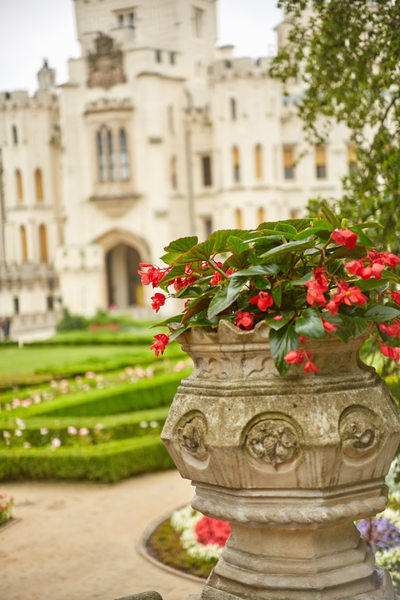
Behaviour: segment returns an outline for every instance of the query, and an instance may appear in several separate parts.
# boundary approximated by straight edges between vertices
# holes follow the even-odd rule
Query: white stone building
[[[346,132],[338,127],[326,147],[311,148],[298,165],[295,161],[305,148],[301,126],[295,115],[295,102],[301,88],[294,84],[288,99],[283,97],[281,85],[268,77],[269,59],[233,58],[233,47],[216,48],[216,0],[112,0],[75,0],[76,22],[82,57],[69,61],[69,82],[56,88],[54,72],[45,64],[39,73],[39,90],[31,99],[26,92],[0,93],[0,316],[12,315],[14,331],[35,319],[51,322],[61,303],[75,313],[90,315],[113,304],[119,309],[142,306],[148,290],[143,289],[137,274],[138,262],[156,262],[170,239],[195,233],[203,239],[215,228],[256,227],[261,221],[300,216],[308,199],[319,194],[339,195],[341,177],[347,172],[349,160],[353,160]],[[286,24],[278,27],[279,38],[283,36]]]

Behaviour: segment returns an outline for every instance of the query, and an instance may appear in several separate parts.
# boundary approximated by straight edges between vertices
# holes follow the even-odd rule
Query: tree
[[[301,77],[304,83],[304,92],[298,103],[299,115],[303,121],[307,140],[314,144],[323,143],[335,123],[344,123],[351,131],[351,139],[357,149],[357,165],[343,181],[343,195],[338,204],[341,216],[363,221],[372,220],[378,221],[383,225],[375,243],[388,247],[394,252],[400,251],[400,0],[279,0],[278,5],[284,8],[291,25],[285,46],[281,48],[271,68],[271,75],[280,79],[288,86],[294,78]]]

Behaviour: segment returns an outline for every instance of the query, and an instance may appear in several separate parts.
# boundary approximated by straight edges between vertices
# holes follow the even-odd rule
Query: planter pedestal
[[[313,343],[308,347],[320,372],[314,376],[306,376],[299,366],[290,376],[279,378],[269,351],[267,326],[262,322],[251,332],[242,331],[226,322],[221,322],[217,333],[209,333],[195,329],[180,337],[183,349],[192,356],[195,366],[193,374],[183,381],[176,395],[162,434],[163,440],[183,477],[191,479],[197,490],[191,505],[206,515],[231,522],[231,535],[201,594],[201,600],[392,600],[396,598],[388,572],[374,565],[374,557],[361,539],[352,521],[374,515],[385,508],[387,495],[384,479],[400,440],[400,422],[399,411],[385,385],[371,370],[358,362],[358,340],[346,345],[334,339]]]

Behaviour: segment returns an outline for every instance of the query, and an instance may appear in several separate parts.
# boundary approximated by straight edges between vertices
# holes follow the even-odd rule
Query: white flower
[[[51,440],[51,444],[54,449],[60,447],[61,445],[61,440],[57,438],[54,438]]]
[[[31,448],[31,444],[28,442],[24,442],[23,447],[29,449],[27,448]]]
[[[140,427],[142,428],[146,428],[148,427],[148,423],[145,421],[141,421],[140,423]]]
[[[45,435],[48,434],[48,429],[44,427],[40,428],[40,433],[41,435]]]
[[[9,431],[4,430],[3,433],[3,437],[7,439],[11,437],[11,435]]]
[[[15,434],[17,437],[21,437],[22,435],[22,431],[21,431],[18,429],[15,430]]]
[[[73,426],[68,426],[68,429],[67,427],[68,434],[72,435],[76,435],[78,433],[77,429]]]
[[[150,427],[153,428],[159,427],[157,426],[159,425],[157,421],[151,421],[150,423]]]
[[[17,418],[14,420],[16,420],[16,424],[17,424],[19,428],[23,430],[26,427],[24,423],[21,419]]]

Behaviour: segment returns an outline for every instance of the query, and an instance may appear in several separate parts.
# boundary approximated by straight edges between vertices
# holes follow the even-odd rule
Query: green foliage
[[[331,129],[337,122],[345,124],[351,132],[351,139],[357,150],[357,162],[344,181],[344,193],[339,205],[340,217],[363,221],[377,220],[383,227],[373,232],[373,241],[381,248],[390,248],[394,253],[400,250],[400,222],[399,216],[400,194],[400,88],[398,84],[400,57],[400,3],[383,0],[368,2],[361,0],[331,0],[324,2],[317,0],[281,0],[277,3],[289,14],[291,26],[286,44],[280,51],[271,68],[271,75],[280,79],[289,86],[299,76],[303,82],[303,91],[297,103],[298,111],[311,144],[320,144],[327,140]],[[318,201],[311,205],[312,214],[317,215]],[[306,12],[310,7],[313,11],[310,17]]]
[[[270,326],[270,343],[273,360],[280,374],[284,375],[289,369],[288,362],[302,364],[306,359],[305,372],[318,370],[310,361],[310,354],[301,346],[303,338],[324,339],[327,329],[346,343],[350,337],[359,337],[367,330],[374,335],[376,340],[394,346],[394,342],[385,338],[377,325],[382,322],[395,321],[400,315],[399,304],[390,298],[400,281],[400,275],[394,270],[400,258],[388,253],[376,253],[372,240],[363,232],[369,228],[370,223],[352,224],[346,221],[341,227],[336,216],[327,204],[322,203],[322,218],[315,218],[263,223],[255,230],[225,230],[213,232],[205,242],[197,243],[197,238],[183,238],[167,246],[169,268],[159,271],[162,277],[156,281],[166,292],[174,281],[177,293],[168,295],[188,299],[181,314],[164,321],[177,326],[170,336],[170,341],[191,327],[216,328],[222,318],[245,330],[250,330],[263,319]],[[154,344],[158,352],[162,351],[169,338],[165,336]],[[395,357],[400,350],[396,348],[390,351]]]
[[[63,315],[61,320],[57,323],[56,328],[57,332],[65,331],[78,330],[82,330],[87,328],[87,321],[84,317],[77,315],[71,315],[67,308],[63,308]]]
[[[8,498],[5,494],[0,494],[0,526],[4,524],[12,518],[12,510],[14,502],[13,498]]]
[[[79,392],[59,397],[45,403],[32,405],[25,408],[17,408],[12,411],[12,417],[29,418],[43,416],[61,417],[66,416],[101,416],[109,414],[125,413],[130,411],[141,410],[169,405],[177,389],[182,377],[189,375],[190,369],[176,373],[167,373],[149,379],[141,380],[135,383],[124,383],[111,388],[95,389],[85,392]]]
[[[21,420],[19,424],[13,417],[6,415],[0,419],[0,447],[5,445],[4,431],[10,433],[11,448],[22,447],[27,443],[31,446],[37,447],[50,445],[52,439],[56,438],[60,440],[63,447],[68,446],[99,444],[114,440],[145,436],[159,437],[164,422],[170,409],[166,406],[161,408],[117,414],[102,415],[101,418],[84,416],[78,417],[73,415],[61,417],[29,417],[23,420],[24,428],[21,430]],[[67,430],[71,427],[75,429],[74,434]],[[20,431],[20,436],[15,436],[15,431]],[[82,430],[88,430],[83,435]]]
[[[34,448],[0,449],[0,480],[5,481],[40,480],[84,480],[106,482],[114,482],[130,476],[152,471],[173,468],[173,463],[160,439],[148,436],[131,439],[114,441],[86,447]]]

